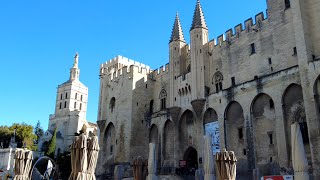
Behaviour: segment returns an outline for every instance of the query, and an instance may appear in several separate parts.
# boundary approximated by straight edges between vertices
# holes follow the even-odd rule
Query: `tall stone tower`
[[[186,46],[186,42],[183,33],[179,18],[178,13],[176,15],[174,24],[171,37],[169,43],[169,56],[170,61],[169,65],[170,69],[170,107],[176,106],[175,102],[175,98],[177,93],[177,86],[175,82],[175,81],[179,75],[180,76],[183,72],[183,68],[181,68],[183,63],[182,58],[183,49],[182,48]]]
[[[93,132],[97,129],[96,125],[92,123],[88,123],[86,119],[87,102],[88,96],[88,88],[83,84],[79,80],[80,70],[78,67],[78,62],[79,57],[78,52],[74,57],[74,61],[73,65],[70,70],[70,75],[69,80],[62,84],[58,85],[56,98],[55,113],[50,115],[48,129],[44,136],[41,139],[39,143],[39,150],[43,150],[42,146],[45,142],[49,142],[52,136],[55,129],[57,129],[57,133],[56,136],[57,138],[56,153],[68,151],[74,137],[75,133],[79,133],[79,132],[85,124],[87,128],[87,134],[89,131]]]

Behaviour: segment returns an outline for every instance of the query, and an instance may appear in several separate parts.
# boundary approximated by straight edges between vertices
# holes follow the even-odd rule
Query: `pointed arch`
[[[113,155],[115,151],[116,139],[116,130],[114,125],[111,121],[107,126],[106,131],[105,129],[104,140],[104,149],[106,157]]]
[[[168,167],[173,167],[174,165],[174,160],[173,162],[174,156],[174,140],[175,134],[174,129],[174,125],[172,121],[168,119],[165,123],[163,133],[163,159],[164,161],[163,166]]]
[[[186,148],[193,143],[193,138],[197,136],[196,132],[195,131],[194,124],[195,118],[194,113],[190,110],[188,109],[184,111],[180,117],[178,128],[178,140],[179,144],[180,158],[183,158],[183,153]]]
[[[203,118],[203,125],[204,125],[211,122],[218,121],[218,117],[216,111],[212,108],[208,108],[205,112]]]
[[[288,158],[292,164],[292,158],[290,148],[291,150],[291,124],[295,122],[297,122],[300,124],[300,128],[302,135],[307,156],[308,161],[310,162],[311,160],[311,156],[309,140],[308,133],[308,126],[306,120],[305,110],[304,105],[302,88],[301,85],[300,85],[293,83],[288,86],[284,92],[283,95],[282,99],[283,107],[285,130],[286,137],[288,148]]]
[[[243,174],[243,175],[247,174],[248,169],[247,154],[247,144],[246,131],[242,105],[235,101],[231,101],[227,106],[225,112],[225,138],[227,149],[234,152],[238,160],[237,166],[239,164],[238,168],[239,174]]]
[[[251,104],[251,111],[253,134],[256,134],[253,138],[255,153],[255,157],[256,163],[259,169],[261,169],[261,175],[265,176],[266,175],[273,174],[274,170],[274,165],[273,161],[278,161],[277,155],[278,155],[277,151],[276,132],[276,118],[275,114],[274,103],[271,97],[264,93],[259,93],[253,100]]]

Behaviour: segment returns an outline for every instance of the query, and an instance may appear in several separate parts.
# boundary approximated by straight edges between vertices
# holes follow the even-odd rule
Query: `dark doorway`
[[[185,151],[184,155],[184,159],[186,162],[186,168],[188,172],[188,175],[194,175],[196,170],[197,168],[198,170],[198,157],[196,149],[192,148],[194,147],[190,147]]]

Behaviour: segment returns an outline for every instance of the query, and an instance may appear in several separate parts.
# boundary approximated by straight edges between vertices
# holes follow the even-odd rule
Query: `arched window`
[[[116,100],[115,97],[112,97],[110,101],[110,107],[112,113],[115,107]]]
[[[216,88],[216,92],[218,92],[222,90],[222,86],[223,76],[220,71],[217,71],[214,75],[212,79],[212,84],[215,84]]]
[[[161,110],[167,109],[166,108],[166,101],[167,93],[165,89],[163,89],[160,91],[159,98],[161,102]]]

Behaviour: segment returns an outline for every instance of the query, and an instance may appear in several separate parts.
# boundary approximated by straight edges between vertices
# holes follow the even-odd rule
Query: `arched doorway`
[[[191,147],[190,147],[185,151],[184,156],[184,160],[186,161],[186,165],[187,169],[192,170],[196,170],[198,167],[198,157],[197,150],[195,148]]]

